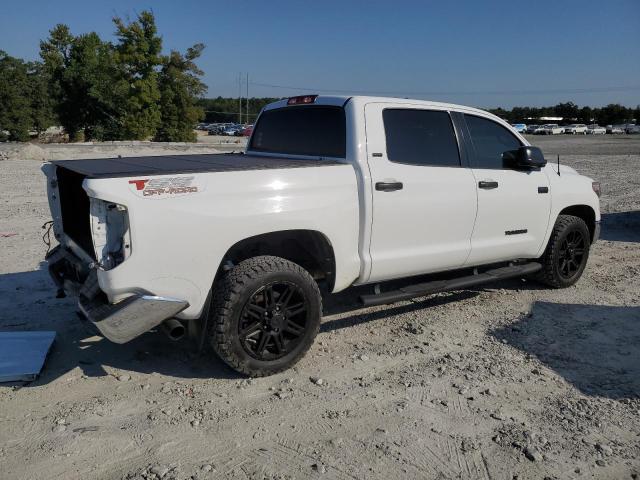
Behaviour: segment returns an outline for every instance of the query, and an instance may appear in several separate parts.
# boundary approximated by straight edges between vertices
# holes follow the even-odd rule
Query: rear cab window
[[[449,113],[445,111],[434,111],[430,110],[390,108],[383,110],[383,120],[386,139],[387,157],[391,162],[415,165],[449,167],[460,167],[460,158],[457,141]]]
[[[249,150],[255,152],[345,159],[346,155],[346,124],[345,113],[342,107],[318,105],[306,105],[304,106],[290,106],[264,111],[259,118],[252,135]]]
[[[504,152],[518,149],[522,144],[518,138],[505,127],[489,119],[484,118],[472,115],[464,114],[469,131],[474,153],[471,157],[471,165],[473,168],[496,169],[503,169],[504,165],[502,155]]]

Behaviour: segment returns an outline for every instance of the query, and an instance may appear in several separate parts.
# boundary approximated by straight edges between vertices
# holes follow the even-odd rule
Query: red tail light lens
[[[318,96],[319,95],[309,95],[305,96],[300,96],[290,97],[287,102],[287,105],[292,105],[309,104],[314,103]]]

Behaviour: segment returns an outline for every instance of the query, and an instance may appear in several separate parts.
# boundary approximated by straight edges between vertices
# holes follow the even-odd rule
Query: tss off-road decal
[[[202,186],[196,183],[194,176],[181,176],[179,177],[168,177],[140,179],[129,180],[132,191],[139,196],[150,198],[165,198],[199,192],[203,190]]]

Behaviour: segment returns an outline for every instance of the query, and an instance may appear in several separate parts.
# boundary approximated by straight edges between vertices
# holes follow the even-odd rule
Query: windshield
[[[320,157],[345,158],[346,154],[346,124],[344,110],[340,107],[330,106],[310,105],[287,107],[264,111],[260,116],[251,139],[249,150],[262,152]]]

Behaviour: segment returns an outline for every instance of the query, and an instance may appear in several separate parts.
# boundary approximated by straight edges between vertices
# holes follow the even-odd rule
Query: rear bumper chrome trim
[[[106,338],[115,343],[121,344],[129,341],[157,326],[165,320],[171,318],[189,306],[187,301],[172,298],[150,295],[134,295],[116,304],[109,304],[81,296],[79,300],[79,306],[82,312],[99,330]]]

